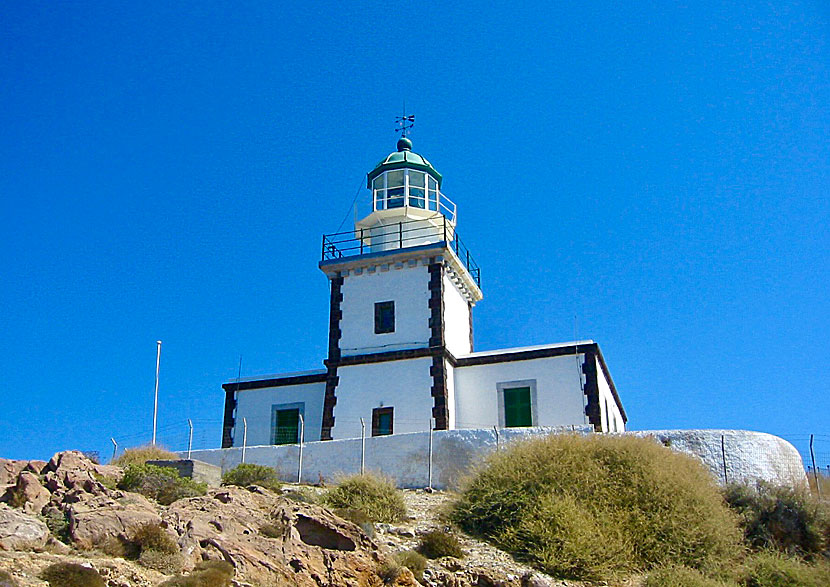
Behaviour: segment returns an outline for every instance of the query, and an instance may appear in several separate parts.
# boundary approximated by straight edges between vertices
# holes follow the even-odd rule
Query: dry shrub
[[[830,545],[830,504],[821,502],[804,489],[797,489],[760,482],[754,485],[731,485],[724,490],[724,496],[728,505],[739,513],[747,544],[755,550],[776,549],[788,555],[811,559],[823,554]]]
[[[146,445],[125,450],[122,454],[112,461],[110,464],[125,468],[129,465],[143,464],[152,460],[179,460],[180,456],[158,445]]]
[[[180,552],[178,546],[174,539],[168,534],[160,524],[156,523],[148,523],[138,527],[129,540],[138,547],[140,552],[153,551],[171,554]]]
[[[630,437],[557,435],[511,445],[508,449],[491,454],[477,473],[464,484],[464,490],[452,509],[451,518],[465,531],[484,538],[549,574],[566,578],[594,580],[641,572],[663,565],[682,565],[707,573],[732,564],[741,553],[740,534],[734,514],[727,509],[710,473],[695,459],[672,451],[649,439]]]
[[[204,495],[207,489],[207,484],[196,482],[189,478],[182,478],[175,469],[146,464],[132,464],[127,466],[123,478],[118,484],[118,488],[127,491],[137,492],[147,497],[154,499],[163,505],[169,505],[179,499]]]
[[[394,555],[396,561],[402,566],[408,568],[419,582],[423,581],[423,573],[426,568],[427,562],[426,558],[424,556],[413,550],[409,550],[405,551],[399,552]]]
[[[277,539],[282,538],[285,530],[285,524],[281,523],[264,523],[260,528],[260,533],[265,536],[271,538]]]
[[[224,561],[202,561],[196,565],[193,571],[187,575],[174,577],[160,584],[159,587],[229,587],[233,581],[234,569],[232,565]]]
[[[247,463],[243,463],[222,475],[222,483],[225,485],[233,485],[245,487],[252,485],[258,485],[269,489],[278,490],[281,488],[281,484],[278,471],[271,467]]]
[[[184,565],[184,560],[182,556],[179,552],[171,553],[152,550],[142,551],[138,559],[139,564],[147,568],[155,570],[166,575],[171,575],[180,572]]]
[[[402,494],[389,479],[375,475],[365,474],[351,476],[343,478],[336,487],[332,488],[323,496],[322,500],[325,505],[334,508],[361,511],[370,523],[381,522],[390,523],[403,520],[406,516],[406,507]]]
[[[421,538],[417,549],[421,554],[430,559],[435,559],[445,557],[462,558],[464,554],[460,544],[456,536],[448,532],[436,530],[424,534]]]
[[[12,575],[7,572],[3,570],[0,570],[0,587],[19,587],[17,582]]]
[[[830,564],[825,560],[813,564],[773,551],[765,551],[754,554],[748,558],[744,566],[740,583],[747,587],[827,587],[830,583]]]
[[[106,582],[102,576],[94,569],[74,563],[64,562],[59,562],[46,567],[40,574],[40,578],[47,582],[52,587],[106,587]]]
[[[807,475],[810,490],[814,496],[820,496],[825,500],[830,500],[830,474],[820,473],[816,476],[810,471]]]

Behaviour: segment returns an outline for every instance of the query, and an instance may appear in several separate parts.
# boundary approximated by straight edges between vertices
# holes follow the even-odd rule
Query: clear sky
[[[786,435],[830,434],[828,275],[830,167],[830,4],[817,0],[800,2],[582,3],[220,3],[118,2],[4,3],[0,9],[0,194],[3,241],[0,257],[0,457],[44,458],[66,447],[110,453],[110,436],[126,447],[150,440],[157,338],[162,340],[159,429],[161,441],[177,449],[186,445],[188,417],[194,421],[196,446],[217,447],[221,438],[222,383],[236,377],[240,355],[243,376],[320,368],[327,349],[328,285],[318,266],[321,233],[337,231],[368,171],[395,145],[394,120],[404,101],[415,116],[414,145],[444,176],[444,191],[459,205],[459,232],[481,265],[484,299],[475,309],[475,345],[480,350],[590,338],[600,342],[633,428],[744,428]]]

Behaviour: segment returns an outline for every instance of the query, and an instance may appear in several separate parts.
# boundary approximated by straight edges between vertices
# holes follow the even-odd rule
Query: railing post
[[[302,414],[299,414],[300,434],[299,442],[298,473],[297,483],[302,484],[303,453],[304,435],[304,419]]]
[[[447,234],[446,225],[447,221],[446,217],[443,217],[443,239],[446,244],[447,242]]]
[[[469,271],[470,268],[470,256],[468,248],[466,251],[466,266]]]
[[[362,227],[360,230],[360,251],[361,255],[363,254],[364,242],[364,230]]]
[[[327,236],[323,235],[322,240],[321,256],[321,260],[325,260],[326,258],[325,250],[326,242],[326,237]]]
[[[399,248],[403,248],[402,245],[402,222],[399,222]]]

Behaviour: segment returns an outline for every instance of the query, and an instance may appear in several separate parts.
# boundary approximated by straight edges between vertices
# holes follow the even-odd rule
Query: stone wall
[[[799,484],[806,480],[800,455],[792,445],[780,438],[764,433],[730,430],[668,430],[625,433],[640,436],[650,436],[672,449],[694,455],[708,467],[719,482],[749,482],[760,479],[778,483]],[[553,433],[590,433],[590,427],[550,427],[500,429],[497,436],[493,429],[472,429],[439,431],[433,432],[432,487],[439,489],[453,488],[484,455],[510,442]],[[381,473],[395,480],[400,487],[413,488],[426,487],[429,483],[429,432],[365,438],[365,470]],[[303,483],[332,482],[339,476],[360,472],[361,442],[360,438],[307,443],[303,447],[303,464],[302,479]],[[297,445],[253,446],[246,449],[245,462],[275,467],[284,481],[297,481],[299,450]],[[219,466],[226,472],[242,462],[242,447],[236,448],[192,451],[192,458]],[[725,477],[721,445],[722,436],[726,457]]]

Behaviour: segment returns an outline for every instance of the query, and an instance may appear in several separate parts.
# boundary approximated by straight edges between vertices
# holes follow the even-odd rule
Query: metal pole
[[[363,418],[361,416],[360,420],[361,426],[361,449],[360,470],[360,474],[363,475],[365,471],[365,423]]]
[[[812,465],[816,487],[817,494],[820,500],[822,498],[821,493],[821,487],[819,482],[818,475],[815,458],[814,449],[814,436],[812,433],[810,436],[810,452]]]
[[[428,460],[428,489],[432,490],[433,472],[433,422],[431,417],[429,424],[429,437]]]
[[[157,419],[158,405],[159,372],[161,347],[162,341],[158,340],[157,343],[157,357],[155,377],[154,407],[153,416],[152,445],[156,444]]]
[[[246,450],[247,442],[247,421],[245,417],[243,417],[243,442],[241,460],[242,463],[245,463]]]
[[[303,452],[304,434],[304,419],[302,414],[299,414],[300,433],[299,444],[299,452],[298,473],[298,477],[297,482],[299,485],[302,481]]]
[[[403,248],[402,245],[402,222],[399,222],[399,248]]]
[[[495,433],[496,439],[496,450],[499,451],[500,449],[500,435],[497,426],[493,427]]]
[[[192,445],[193,433],[193,427],[192,420],[188,418],[189,434],[188,449],[187,456],[187,460],[191,460]]]
[[[360,253],[363,254],[364,244],[364,230],[362,227],[360,230]]]
[[[115,439],[111,437],[111,441],[114,447],[113,451],[113,455],[111,460],[113,460],[116,458],[117,454],[118,445]]]
[[[721,435],[721,441],[722,457],[724,477],[724,483],[728,485],[728,479],[727,466],[725,450],[725,439],[724,435]]]

